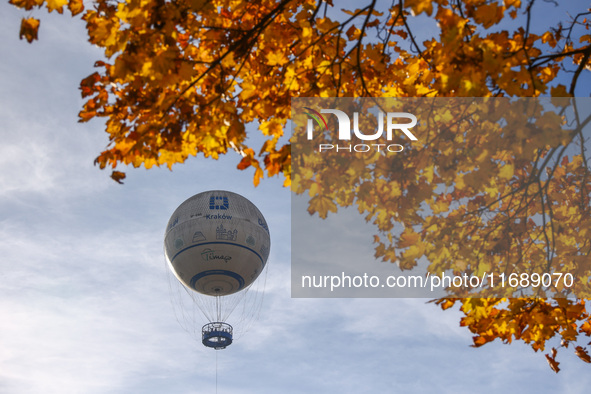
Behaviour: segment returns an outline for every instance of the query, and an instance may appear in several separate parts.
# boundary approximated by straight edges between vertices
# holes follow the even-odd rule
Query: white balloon
[[[172,215],[167,226],[164,242],[165,255],[170,268],[179,281],[192,290],[206,295],[217,296],[226,296],[242,290],[251,285],[264,269],[270,250],[270,236],[266,221],[255,205],[241,195],[228,191],[214,190],[197,194],[181,204]]]

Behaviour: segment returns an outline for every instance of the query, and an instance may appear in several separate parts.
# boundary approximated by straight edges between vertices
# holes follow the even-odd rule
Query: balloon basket
[[[223,349],[230,345],[232,343],[233,335],[233,330],[232,326],[226,323],[220,322],[212,322],[207,324],[202,327],[202,342],[204,346],[216,349],[216,350]]]

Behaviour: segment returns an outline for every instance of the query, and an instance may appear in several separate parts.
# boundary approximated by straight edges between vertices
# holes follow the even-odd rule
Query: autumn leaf
[[[508,180],[512,178],[514,174],[514,166],[510,164],[506,164],[501,167],[501,168],[499,172],[499,177],[503,179]]]
[[[408,0],[405,2],[405,6],[410,7],[414,15],[418,15],[424,12],[431,17],[433,10],[433,2],[430,0]]]
[[[476,6],[473,14],[474,20],[478,23],[482,24],[486,28],[488,28],[495,24],[499,23],[503,17],[504,9],[496,3],[493,2],[488,4],[483,4]]]
[[[43,4],[44,0],[9,0],[9,3],[14,5],[17,7],[22,8],[28,11],[32,9],[34,8],[32,7],[39,7]]]
[[[272,52],[267,55],[268,64],[271,66],[281,66],[288,62],[288,60],[283,53],[279,52]]]
[[[565,86],[563,85],[559,85],[551,88],[551,95],[554,97],[569,97],[571,96],[567,91]]]
[[[120,184],[123,184],[122,180],[125,179],[126,175],[122,172],[118,171],[112,171],[111,178]]]
[[[310,201],[308,210],[311,214],[316,212],[322,219],[326,218],[329,211],[333,213],[337,211],[337,207],[335,203],[329,198],[322,196],[317,195],[313,197]]]
[[[455,305],[456,299],[441,299],[432,301],[429,302],[434,302],[441,307],[441,309],[445,310],[450,308]]]
[[[68,8],[70,9],[72,16],[78,15],[79,13],[83,12],[84,8],[84,5],[82,0],[69,0],[68,4]]]
[[[547,353],[545,356],[548,363],[551,369],[556,373],[557,373],[561,370],[560,369],[558,366],[559,364],[560,363],[555,360],[555,355],[552,357],[550,357]]]
[[[591,363],[591,358],[586,350],[586,349],[581,346],[577,346],[575,349],[575,354],[582,360],[587,363]]]
[[[25,19],[23,18],[21,22],[20,32],[19,35],[20,39],[25,38],[30,44],[34,40],[38,40],[38,32],[40,21],[34,18],[29,18]]]
[[[45,0],[46,2],[47,8],[49,12],[56,11],[61,14],[63,11],[63,7],[68,4],[69,0]]]
[[[401,248],[405,248],[416,244],[419,239],[419,234],[410,232],[406,232],[401,235],[399,244],[397,245]]]

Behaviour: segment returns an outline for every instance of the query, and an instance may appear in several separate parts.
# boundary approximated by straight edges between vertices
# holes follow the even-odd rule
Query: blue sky
[[[460,312],[440,310],[423,299],[292,299],[290,289],[290,194],[279,179],[265,179],[257,189],[252,186],[252,173],[235,170],[239,157],[233,153],[219,160],[191,159],[171,172],[165,169],[128,169],[126,184],[118,185],[92,164],[95,157],[106,145],[107,137],[100,122],[77,124],[77,114],[82,104],[78,89],[79,80],[93,72],[92,65],[102,54],[87,43],[82,22],[63,16],[34,12],[42,21],[39,41],[31,45],[17,38],[22,13],[4,2],[0,7],[0,43],[3,55],[0,64],[0,137],[0,393],[215,393],[216,352],[203,346],[179,327],[173,311],[162,247],[165,225],[176,206],[196,192],[213,189],[225,189],[240,193],[255,203],[267,218],[272,237],[264,301],[259,319],[254,321],[249,331],[226,350],[218,351],[218,393],[280,393],[323,392],[327,393],[408,392],[497,393],[503,391],[584,393],[591,384],[590,368],[567,349],[559,354],[561,373],[553,374],[543,357],[520,342],[509,346],[494,342],[478,349],[471,348],[471,334],[459,325]]]

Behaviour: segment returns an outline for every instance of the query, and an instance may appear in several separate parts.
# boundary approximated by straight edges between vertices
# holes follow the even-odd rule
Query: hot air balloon
[[[201,337],[203,345],[216,349],[222,349],[231,344],[233,340],[233,327],[226,321],[231,313],[245,298],[246,293],[265,268],[270,249],[270,235],[266,220],[256,206],[243,196],[232,192],[220,190],[213,190],[194,195],[182,203],[173,213],[167,225],[164,241],[164,251],[168,266],[176,278],[192,296],[194,302],[209,322],[201,327]],[[243,310],[248,310],[248,306],[243,306]]]

